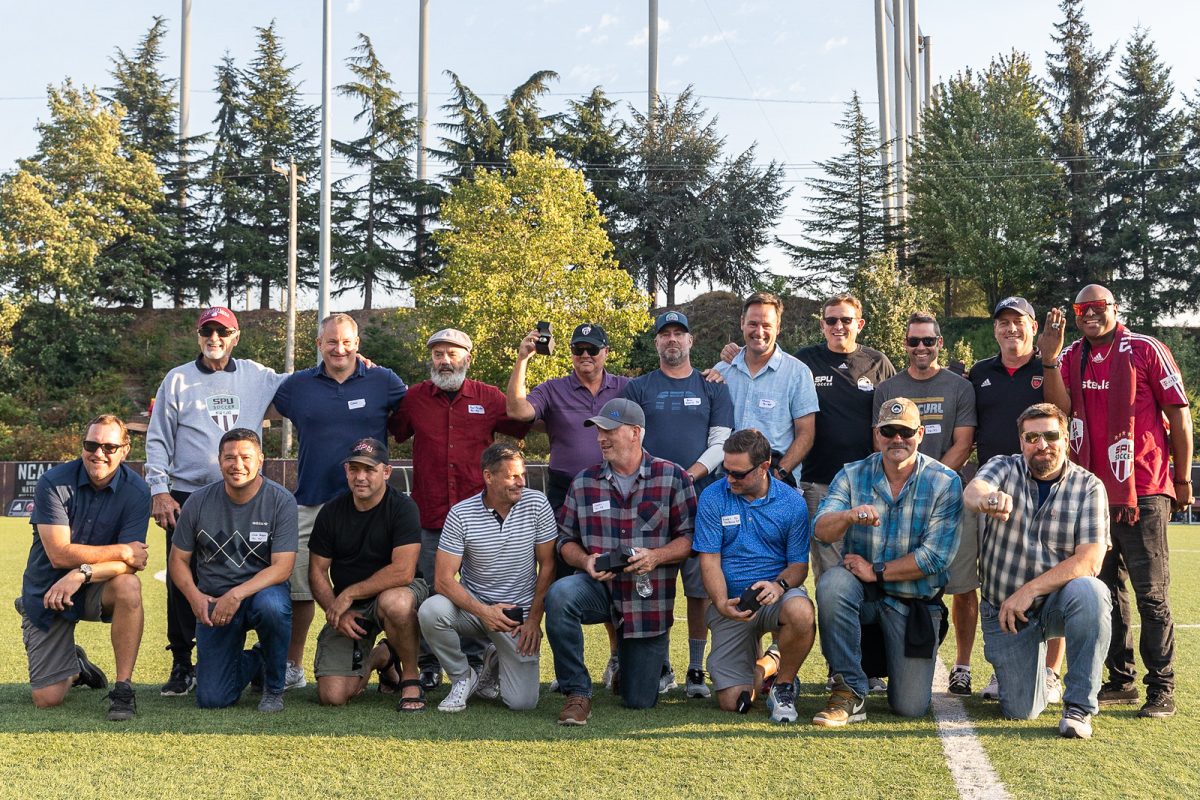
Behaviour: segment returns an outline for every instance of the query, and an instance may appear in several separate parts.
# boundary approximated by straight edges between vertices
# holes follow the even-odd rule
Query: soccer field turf
[[[135,678],[139,715],[128,724],[105,722],[103,692],[75,688],[62,708],[38,711],[31,706],[18,617],[10,602],[18,591],[32,533],[26,521],[0,517],[0,584],[8,588],[0,611],[0,797],[243,797],[402,798],[678,797],[949,798],[959,795],[934,717],[906,721],[888,714],[884,698],[869,698],[867,722],[831,732],[804,723],[824,704],[824,662],[816,648],[801,673],[800,725],[772,725],[760,703],[747,717],[717,712],[714,701],[688,700],[676,689],[653,710],[629,711],[601,687],[592,718],[585,728],[564,729],[554,724],[562,699],[544,690],[537,710],[514,714],[495,702],[474,699],[463,714],[441,714],[434,709],[447,687],[432,692],[429,712],[398,715],[393,698],[370,691],[342,710],[318,707],[311,667],[318,624],[314,624],[306,657],[311,685],[287,694],[284,713],[260,716],[250,695],[232,709],[199,712],[192,698],[161,698],[157,689],[170,667],[165,645],[165,588],[152,576],[163,568],[163,534],[151,526],[152,565],[142,576],[147,625]],[[1200,526],[1172,526],[1173,609],[1177,626],[1178,716],[1168,720],[1137,720],[1135,705],[1099,714],[1093,741],[1065,741],[1056,736],[1059,706],[1051,706],[1036,722],[1001,721],[994,705],[969,697],[964,706],[1002,789],[1015,798],[1200,797],[1200,782],[1186,743],[1200,740],[1200,707],[1192,678],[1200,657],[1200,594],[1195,576],[1200,564]],[[81,624],[76,636],[96,662],[112,676],[112,655],[106,625]],[[586,657],[597,677],[608,655],[603,630],[590,629]],[[687,662],[682,596],[671,651],[680,679]],[[991,675],[978,638],[973,666],[977,692]],[[974,741],[951,729],[946,748],[953,754],[968,752]],[[543,684],[553,677],[549,645],[543,648]],[[942,650],[943,658],[954,658],[951,640]]]

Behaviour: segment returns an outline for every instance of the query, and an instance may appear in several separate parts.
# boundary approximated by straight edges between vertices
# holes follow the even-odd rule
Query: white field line
[[[948,673],[939,657],[935,662],[935,671],[933,683],[932,707],[947,765],[962,800],[1009,800],[1010,796],[994,770],[969,718],[961,699],[947,692]]]
[[[167,573],[165,569],[156,572],[153,576],[155,579],[161,582],[166,583],[166,579]]]

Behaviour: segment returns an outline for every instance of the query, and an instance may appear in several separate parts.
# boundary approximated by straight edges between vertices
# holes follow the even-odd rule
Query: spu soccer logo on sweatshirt
[[[240,400],[238,396],[227,394],[208,396],[205,401],[209,416],[218,427],[227,432],[235,427],[239,417],[240,407]]]

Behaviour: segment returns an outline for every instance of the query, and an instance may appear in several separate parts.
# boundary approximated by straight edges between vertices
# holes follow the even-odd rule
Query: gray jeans
[[[418,569],[430,588],[431,593],[436,591],[435,582],[435,572],[436,556],[441,533],[441,529],[421,529],[421,548],[418,559]],[[482,665],[484,642],[478,638],[463,638],[462,649],[471,665],[477,669]],[[420,648],[418,662],[421,670],[441,668],[438,656],[430,647],[424,634],[420,638]]]

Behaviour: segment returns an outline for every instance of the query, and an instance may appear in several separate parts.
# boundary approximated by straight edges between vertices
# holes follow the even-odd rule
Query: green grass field
[[[344,710],[318,707],[314,686],[288,693],[283,714],[259,715],[249,695],[234,709],[199,712],[190,698],[160,698],[157,689],[170,667],[165,645],[165,588],[151,576],[163,566],[162,533],[152,529],[152,566],[143,576],[147,626],[137,670],[138,717],[126,725],[105,722],[103,693],[76,688],[62,708],[38,712],[30,705],[18,616],[12,608],[30,542],[27,522],[0,517],[0,584],[8,588],[0,612],[0,797],[271,797],[538,798],[545,797],[948,798],[958,796],[932,716],[915,722],[890,716],[882,698],[868,700],[868,722],[838,731],[771,724],[761,706],[745,717],[719,713],[711,701],[685,700],[679,690],[650,711],[627,711],[610,694],[598,691],[592,721],[583,729],[563,729],[554,724],[562,698],[545,692],[537,710],[519,714],[478,699],[459,715],[434,711],[446,688],[433,693],[430,711],[415,716],[395,713],[392,698],[371,691]],[[1178,628],[1179,715],[1167,721],[1135,719],[1136,706],[1099,715],[1091,742],[1060,740],[1055,733],[1059,707],[1053,705],[1038,721],[1016,723],[999,720],[995,706],[972,697],[965,704],[997,775],[1013,798],[1200,797],[1200,778],[1187,753],[1200,737],[1200,704],[1193,676],[1200,661],[1200,527],[1172,529],[1173,607]],[[802,671],[801,723],[824,704],[823,661],[816,650]],[[76,637],[111,677],[112,657],[105,625],[81,624]],[[607,655],[602,630],[593,630],[588,645],[589,664],[598,676]],[[991,674],[978,641],[974,663],[977,691]],[[686,666],[686,642],[681,632],[672,643],[675,665]],[[548,645],[541,664],[545,683],[553,676]]]

